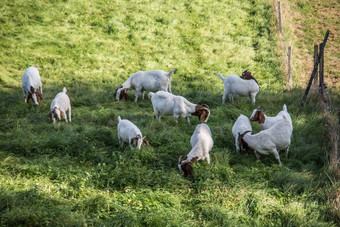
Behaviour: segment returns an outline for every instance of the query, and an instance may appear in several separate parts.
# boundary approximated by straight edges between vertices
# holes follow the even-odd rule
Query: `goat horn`
[[[180,156],[178,162],[179,160],[179,164],[180,164],[182,160],[182,156]]]
[[[138,140],[138,138],[134,137],[136,138],[131,138],[130,144],[132,145],[134,141]]]
[[[202,106],[208,108],[209,110],[209,106],[206,104],[202,104]]]

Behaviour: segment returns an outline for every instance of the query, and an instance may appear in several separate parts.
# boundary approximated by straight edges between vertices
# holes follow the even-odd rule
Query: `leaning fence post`
[[[318,82],[319,82],[318,73],[315,73],[314,78],[313,85],[315,86],[313,86],[315,90],[318,90],[319,89]],[[315,44],[314,47],[314,65],[315,65],[317,60],[318,54],[318,47],[319,49],[318,45]]]
[[[321,48],[323,48],[323,44],[322,42],[319,46],[320,50],[320,53],[321,57],[320,55],[319,71],[319,82],[320,94],[323,95],[324,93],[324,67],[323,69],[324,65],[324,51],[321,55]]]
[[[288,76],[287,74],[288,78],[287,77],[288,84],[288,90],[291,90],[292,88],[292,79],[291,64],[291,46],[289,46],[288,49]]]
[[[314,78],[313,76],[314,76],[317,70],[319,62],[320,62],[321,56],[323,54],[324,48],[326,45],[327,40],[330,32],[328,29],[325,35],[323,43],[322,48],[320,48],[320,52],[318,56],[318,58],[315,64],[308,84],[304,95],[301,101],[301,105],[303,105],[305,100],[306,100],[307,96],[311,86],[312,82]]]

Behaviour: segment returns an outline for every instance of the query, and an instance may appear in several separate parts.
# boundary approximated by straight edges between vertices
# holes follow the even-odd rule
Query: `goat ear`
[[[41,100],[44,100],[42,94],[39,92],[37,92],[38,95]]]
[[[52,112],[51,110],[48,116],[49,120],[52,120]]]
[[[202,123],[207,119],[209,115],[209,111],[205,109],[204,110],[203,108],[202,113],[200,116],[200,122]]]
[[[129,96],[128,95],[125,91],[124,96],[125,100],[128,101]]]
[[[149,148],[150,146],[150,145],[148,141],[146,140],[145,139],[145,135],[142,139],[144,144],[145,142]]]
[[[261,124],[265,123],[265,119],[264,112],[262,111],[258,112],[260,113],[259,116],[260,124]]]
[[[207,114],[207,111],[206,110],[202,110],[200,111],[201,113],[199,117],[199,120],[202,124],[206,118]]]
[[[199,158],[200,157],[195,157],[191,159],[191,163],[195,163]]]
[[[187,162],[183,164],[182,163],[181,168],[184,174],[184,177],[187,177],[193,175],[193,169],[192,164],[191,162]]]
[[[29,92],[26,99],[28,104],[29,101],[32,97],[32,93]]]
[[[133,142],[139,139],[135,138],[132,138],[130,142],[131,145],[133,145]]]

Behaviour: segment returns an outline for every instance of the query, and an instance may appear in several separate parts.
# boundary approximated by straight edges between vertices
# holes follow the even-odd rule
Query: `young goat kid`
[[[123,145],[123,142],[128,142],[132,151],[134,143],[136,146],[139,151],[143,142],[147,144],[147,146],[151,146],[149,144],[142,135],[142,134],[138,127],[130,121],[125,119],[122,120],[119,115],[118,118],[118,123],[117,127],[118,131],[118,138],[120,145]]]
[[[280,165],[281,165],[280,157],[278,151],[284,149],[288,148],[291,142],[291,138],[292,132],[289,120],[283,115],[283,119],[278,121],[271,127],[269,129],[263,130],[256,134],[252,135],[247,131],[243,133],[239,133],[240,140],[246,144],[250,147],[254,149],[254,152],[257,158],[260,159],[259,153],[267,155],[268,154],[273,154]]]
[[[251,123],[250,122],[249,118],[242,114],[240,114],[240,115],[235,122],[232,128],[232,132],[235,139],[235,142],[236,152],[239,152],[241,148],[247,151],[250,148],[246,146],[244,147],[239,139],[239,135],[242,134],[247,131],[252,131]]]
[[[116,100],[120,100],[124,97],[127,101],[128,95],[126,91],[131,89],[136,90],[135,97],[135,102],[137,102],[139,96],[142,94],[142,99],[144,99],[144,91],[152,92],[161,91],[166,91],[171,93],[171,77],[175,70],[176,69],[170,69],[172,70],[168,73],[162,70],[139,71],[131,75],[121,86],[117,86],[116,93]]]
[[[53,123],[55,123],[55,119],[61,120],[61,115],[65,120],[67,123],[66,111],[68,111],[68,114],[69,122],[71,122],[71,105],[69,97],[66,93],[67,93],[67,89],[64,87],[62,92],[60,92],[56,95],[51,104],[50,108],[49,119],[53,121]]]
[[[42,85],[41,80],[38,69],[39,65],[34,66],[36,67],[30,67],[26,69],[22,77],[22,84],[23,94],[26,104],[31,98],[34,103],[37,107],[39,104],[39,99],[43,100],[42,93]],[[40,92],[37,92],[39,88]]]
[[[177,122],[179,117],[186,118],[187,122],[190,123],[189,116],[198,116],[200,123],[207,122],[210,114],[210,111],[207,105],[200,105],[194,104],[190,102],[182,96],[176,96],[170,93],[162,91],[155,92],[157,93],[150,92],[149,95],[151,97],[151,101],[153,106],[155,115],[159,122],[162,114],[167,115],[172,115]]]
[[[180,155],[179,160],[178,167],[182,175],[183,173],[184,177],[186,177],[192,175],[193,175],[193,169],[192,164],[201,159],[203,160],[206,159],[208,164],[210,164],[210,157],[209,153],[213,147],[213,143],[212,134],[208,125],[202,123],[197,125],[193,134],[190,141],[192,148],[190,152],[187,155],[184,160],[182,160]]]
[[[240,77],[236,75],[230,75],[226,77],[223,77],[218,71],[218,74],[219,78],[223,81],[224,85],[224,91],[222,99],[222,103],[224,104],[226,99],[226,97],[229,93],[229,98],[231,103],[234,103],[233,96],[233,95],[244,96],[249,96],[253,105],[255,105],[255,98],[257,94],[259,91],[259,86],[256,80],[251,74],[250,72],[246,70],[242,73],[242,77]]]
[[[290,122],[291,128],[293,131],[292,120],[290,115],[288,112],[286,104],[284,104],[282,110],[274,117],[270,117],[265,115],[264,110],[258,108],[254,110],[253,110],[252,114],[250,117],[250,121],[257,121],[260,125],[261,129],[264,130],[269,128],[275,124],[278,120],[283,119],[283,116],[285,116],[288,120]]]

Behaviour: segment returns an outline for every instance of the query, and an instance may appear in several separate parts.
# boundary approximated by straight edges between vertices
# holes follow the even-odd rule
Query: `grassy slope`
[[[40,225],[45,224],[74,225],[115,223],[125,225],[230,225],[336,225],[327,200],[327,194],[335,184],[325,171],[327,164],[327,144],[322,116],[310,103],[304,110],[298,106],[302,93],[298,88],[292,93],[283,92],[279,56],[276,47],[276,34],[270,1],[172,1],[134,1],[0,1],[0,70],[1,97],[0,102],[0,216],[2,225]],[[130,102],[115,102],[113,95],[114,88],[137,70],[157,69],[177,68],[172,85],[173,93],[183,95],[195,103],[208,103],[212,113],[208,123],[213,133],[215,145],[211,153],[211,166],[202,161],[195,164],[195,177],[185,179],[179,175],[176,166],[178,157],[190,151],[190,137],[198,121],[193,117],[189,126],[183,120],[176,124],[171,117],[163,117],[161,123],[155,122],[150,101]],[[272,156],[263,157],[261,163],[252,155],[235,154],[231,129],[233,123],[240,113],[250,115],[253,108],[246,98],[238,99],[235,105],[220,105],[223,86],[217,75],[218,70],[225,76],[232,73],[238,74],[249,67],[262,86],[256,103],[265,108],[268,115],[275,115],[286,102],[294,122],[294,135],[289,159],[282,157],[283,167],[278,167]],[[39,63],[43,82],[45,102],[37,108],[23,102],[20,79],[25,68]],[[128,146],[121,148],[118,143],[116,128],[118,114],[138,125],[151,144],[150,148],[143,147],[141,151],[131,151]],[[62,122],[52,125],[47,119],[50,103],[57,92],[61,91],[63,86],[67,86],[73,109],[73,121],[70,125]],[[254,131],[260,128],[254,123]]]

